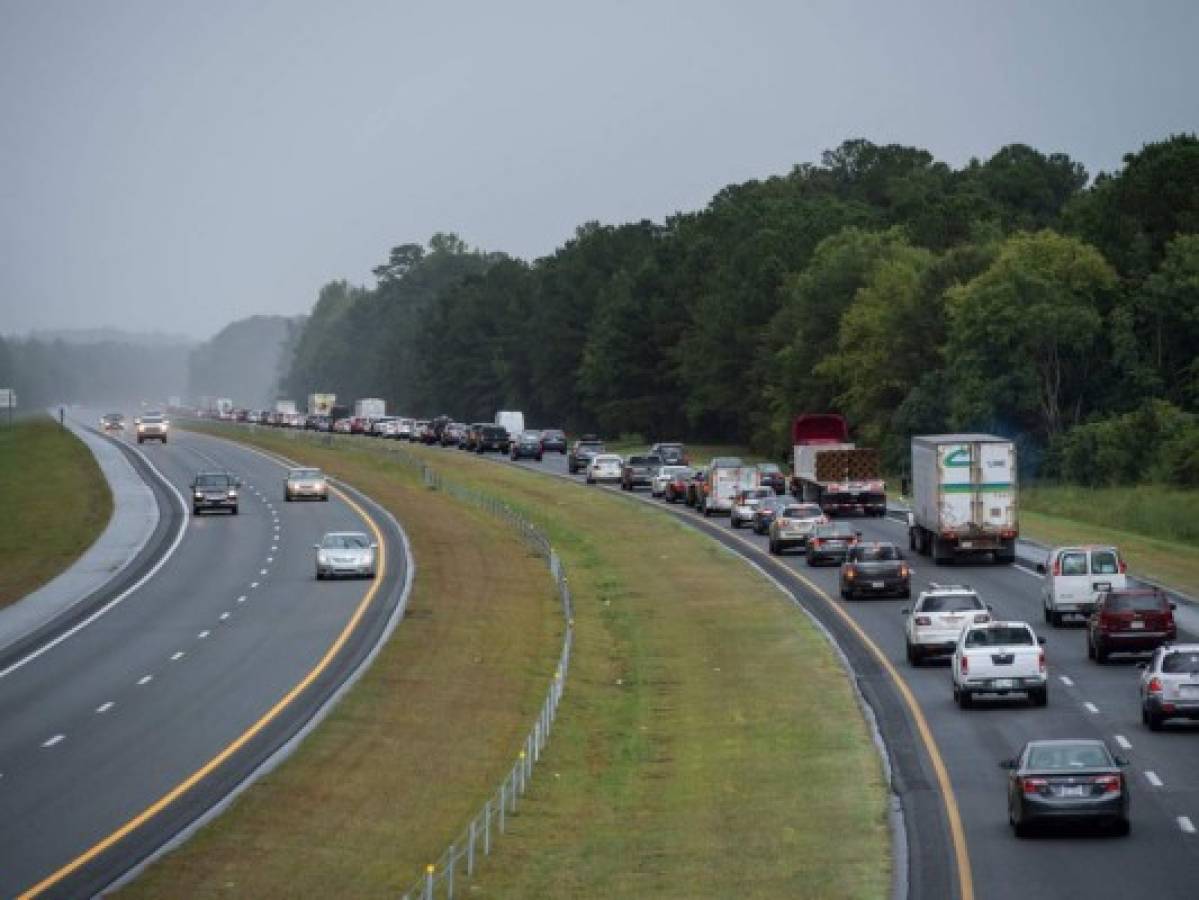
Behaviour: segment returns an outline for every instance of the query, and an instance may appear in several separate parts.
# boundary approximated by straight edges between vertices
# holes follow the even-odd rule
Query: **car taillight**
[[[856,570],[851,566],[846,568],[845,573],[845,577],[848,579],[852,579],[856,577]]]
[[[1056,577],[1061,575],[1061,562],[1059,557],[1054,563],[1052,573]]]
[[[918,626],[926,626],[926,627],[931,625],[931,618],[927,616],[915,616],[915,624]]]
[[[963,655],[960,659],[960,664],[961,672],[964,676],[968,673],[969,665],[969,658]]]
[[[1048,782],[1045,778],[1029,777],[1025,776],[1020,778],[1021,789],[1024,794],[1039,794],[1048,791]]]
[[[1043,674],[1046,670],[1046,658],[1044,649],[1039,650],[1039,671]]]
[[[789,519],[784,518],[780,517],[776,517],[776,523],[781,527],[789,527],[791,523]]]
[[[901,564],[899,571],[900,577],[905,578],[910,577],[910,570],[906,564]]]
[[[1120,793],[1123,786],[1123,776],[1119,774],[1111,774],[1096,777],[1094,782],[1096,786],[1100,787],[1101,791],[1106,794],[1113,793]]]
[[[1147,691],[1152,694],[1160,694],[1163,690],[1163,682],[1159,677],[1155,676],[1149,680],[1147,687]]]
[[[821,538],[813,538],[810,543],[814,547],[819,547],[823,545],[824,540]]]
[[[988,613],[976,613],[974,616],[974,623],[986,623],[990,621],[990,617]]]

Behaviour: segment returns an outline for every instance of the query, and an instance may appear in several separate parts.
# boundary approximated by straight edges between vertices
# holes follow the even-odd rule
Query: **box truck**
[[[850,441],[847,424],[841,415],[830,413],[798,415],[792,425],[793,454],[792,492],[799,500],[819,504],[826,515],[857,513],[882,517],[886,511],[885,484],[880,475],[879,451],[872,448],[860,448]]]
[[[698,506],[699,511],[706,517],[715,513],[726,514],[731,512],[734,499],[741,486],[743,474],[747,469],[740,457],[713,457],[706,471]]]
[[[949,563],[961,556],[990,554],[996,563],[1014,563],[1018,529],[1016,487],[1016,450],[1011,440],[984,434],[945,434],[912,437],[912,507],[909,516],[910,549],[932,557],[937,564]]]
[[[295,402],[291,400],[278,399],[274,405],[274,413],[281,415],[295,415],[297,411]]]
[[[495,417],[495,424],[502,426],[508,431],[510,438],[516,438],[519,434],[525,430],[525,422],[523,412],[517,411],[498,411]]]
[[[378,398],[363,398],[355,401],[354,408],[354,416],[358,418],[374,419],[386,416],[385,405],[385,400]]]

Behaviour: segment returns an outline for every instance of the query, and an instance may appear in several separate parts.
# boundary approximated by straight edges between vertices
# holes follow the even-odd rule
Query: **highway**
[[[176,491],[156,486],[168,532],[185,526],[176,550],[144,585],[48,650],[27,646],[0,665],[0,898],[42,892],[47,896],[90,896],[112,882],[217,803],[299,731],[359,665],[385,632],[405,585],[403,538],[392,521],[364,498],[335,496],[327,502],[285,503],[282,496],[283,466],[259,454],[209,437],[174,431],[168,444],[148,443],[139,448]],[[385,574],[376,580],[315,581],[312,545],[328,530],[356,530],[375,534],[385,552]],[[179,502],[197,471],[229,469],[244,479],[239,516],[217,513],[194,517]],[[172,543],[164,538],[156,545],[160,554]]]
[[[1023,566],[996,566],[988,562],[941,567],[908,551],[906,525],[890,519],[857,519],[864,539],[895,541],[911,559],[913,596],[928,583],[970,583],[993,608],[996,618],[1029,621],[1046,642],[1051,683],[1048,708],[1032,708],[1022,699],[981,699],[964,712],[953,701],[947,663],[910,667],[905,658],[901,610],[911,602],[900,599],[840,600],[837,567],[809,567],[800,551],[770,557],[766,537],[731,528],[727,517],[706,519],[685,507],[651,499],[647,489],[629,495],[614,487],[588,487],[613,492],[654,506],[709,533],[775,578],[836,637],[848,657],[889,748],[896,786],[905,814],[913,898],[970,894],[982,900],[1059,898],[1068,894],[1091,898],[1195,898],[1199,890],[1199,723],[1175,723],[1153,734],[1140,721],[1135,657],[1100,665],[1087,659],[1082,626],[1054,629],[1042,622],[1039,575]],[[1132,787],[1132,835],[1117,838],[1086,831],[1027,839],[1014,838],[1006,815],[1006,773],[997,766],[1002,758],[1014,756],[1029,739],[1097,736],[1130,761],[1126,771]],[[917,703],[953,789],[948,805],[912,714],[904,708],[889,671],[869,652],[849,619],[881,652]],[[518,465],[582,483],[582,476],[568,476],[564,456],[552,454],[542,462],[522,461]],[[962,824],[961,859],[956,858],[946,807],[955,804]],[[1179,641],[1197,639],[1180,627]]]

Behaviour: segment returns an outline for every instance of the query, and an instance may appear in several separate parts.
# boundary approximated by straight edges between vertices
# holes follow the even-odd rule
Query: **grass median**
[[[472,897],[883,897],[889,893],[891,867],[886,794],[879,759],[845,673],[822,636],[765,578],[707,538],[658,512],[614,495],[456,453],[405,447],[457,481],[505,499],[546,530],[568,566],[576,601],[576,648],[560,718],[527,797],[504,838],[469,887]],[[392,444],[360,438],[336,438],[333,444],[347,454],[387,457]],[[271,438],[296,456],[311,437]]]
[[[77,437],[44,415],[0,425],[0,494],[4,499],[4,512],[0,517],[0,608],[19,600],[70,566],[102,533],[112,514],[112,497],[106,481],[90,451]]]
[[[357,487],[395,513],[410,537],[417,566],[407,615],[368,672],[287,762],[246,791],[231,809],[121,892],[128,897],[297,896],[396,897],[453,839],[507,770],[545,695],[559,652],[563,624],[552,581],[544,564],[508,528],[490,516],[423,488],[413,472],[378,454],[346,452],[297,443],[282,444],[268,434],[256,444],[322,468]]]

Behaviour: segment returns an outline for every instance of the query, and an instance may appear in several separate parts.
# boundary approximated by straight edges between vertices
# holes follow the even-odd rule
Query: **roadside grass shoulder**
[[[112,514],[112,498],[107,482],[90,451],[79,439],[46,416],[36,416],[0,427],[0,497],[4,497],[0,525],[0,608],[19,600],[70,566],[102,533]]]
[[[208,428],[322,468],[366,493],[396,514],[410,537],[417,566],[406,616],[364,677],[286,762],[247,790],[229,810],[120,893],[127,897],[297,896],[394,897],[454,838],[506,772],[542,700],[556,661],[562,633],[561,613],[547,569],[508,528],[490,516],[423,488],[412,471],[381,455],[280,440],[276,433]]]

